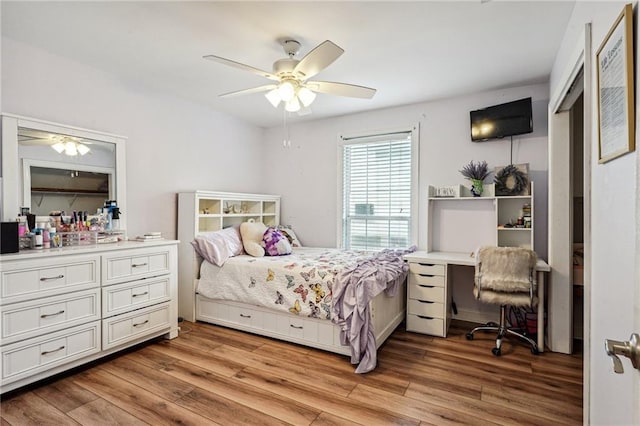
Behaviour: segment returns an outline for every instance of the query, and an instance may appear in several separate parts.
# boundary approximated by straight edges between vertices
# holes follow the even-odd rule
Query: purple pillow
[[[291,254],[292,250],[291,245],[288,240],[280,231],[273,227],[269,227],[265,232],[263,236],[263,241],[265,249],[265,253],[270,256],[275,256],[286,255]]]

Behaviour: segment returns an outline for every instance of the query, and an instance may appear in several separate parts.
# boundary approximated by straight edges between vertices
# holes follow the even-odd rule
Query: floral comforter
[[[333,287],[336,275],[346,267],[361,262],[372,255],[363,251],[347,251],[338,249],[316,248],[295,248],[292,255],[256,258],[246,255],[229,258],[223,267],[218,267],[207,262],[203,262],[197,290],[201,295],[214,299],[229,300],[256,305],[276,310],[287,311],[297,315],[330,320],[332,307]]]

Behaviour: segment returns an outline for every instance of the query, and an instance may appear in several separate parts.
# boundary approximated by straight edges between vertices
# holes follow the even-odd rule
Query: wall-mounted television
[[[532,113],[532,101],[530,97],[469,112],[470,113],[471,129],[471,141],[485,141],[487,140],[528,133],[533,132]]]

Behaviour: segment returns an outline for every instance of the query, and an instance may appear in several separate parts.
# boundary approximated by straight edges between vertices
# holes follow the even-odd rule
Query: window
[[[412,220],[412,207],[414,179],[412,131],[364,137],[344,138],[341,147],[342,173],[341,239],[343,248],[358,250],[380,250],[386,248],[406,248],[413,243]]]

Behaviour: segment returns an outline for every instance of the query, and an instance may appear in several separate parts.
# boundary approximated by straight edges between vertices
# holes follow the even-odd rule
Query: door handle
[[[636,369],[640,370],[640,335],[634,332],[631,336],[629,341],[618,341],[607,339],[605,339],[605,348],[606,352],[612,359],[614,366],[614,372],[620,374],[624,373],[623,365],[618,355],[624,356],[630,359],[633,367]]]

